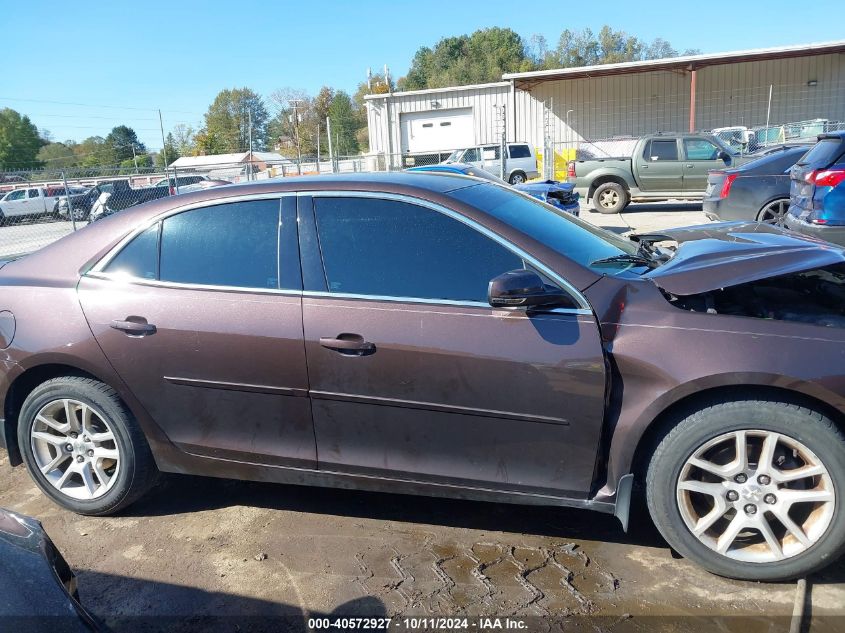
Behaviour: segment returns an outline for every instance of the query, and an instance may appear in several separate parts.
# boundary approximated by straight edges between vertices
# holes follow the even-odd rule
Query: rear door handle
[[[692,164],[686,164],[686,167],[688,168],[692,168],[695,166]]]
[[[147,323],[145,319],[140,319],[138,320],[114,320],[110,322],[110,327],[130,335],[141,336],[153,334],[157,331],[155,325]]]
[[[321,337],[319,340],[321,346],[344,353],[353,353],[357,355],[361,355],[374,352],[376,348],[374,344],[365,340],[361,335],[349,333],[343,333],[335,337]]]

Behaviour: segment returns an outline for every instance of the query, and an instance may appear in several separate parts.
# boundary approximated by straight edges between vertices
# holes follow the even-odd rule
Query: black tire
[[[148,443],[132,415],[112,388],[94,379],[74,376],[66,376],[49,380],[36,387],[25,400],[21,408],[18,421],[18,445],[25,464],[33,480],[48,497],[60,506],[79,514],[97,516],[113,514],[137,500],[155,484],[158,474]],[[120,466],[111,487],[99,497],[88,500],[73,498],[56,489],[41,472],[37,465],[30,439],[30,433],[36,417],[43,407],[54,401],[66,398],[76,400],[93,408],[108,424],[115,438],[114,443],[120,454]]]
[[[508,181],[511,185],[525,183],[527,180],[527,176],[524,171],[517,170],[510,174]]]
[[[845,487],[845,436],[829,417],[804,406],[783,401],[750,398],[710,404],[686,415],[661,440],[651,457],[646,476],[646,496],[650,514],[657,528],[666,540],[677,552],[717,575],[738,579],[762,581],[783,581],[805,576],[837,560],[845,551],[845,512],[840,506]],[[801,443],[816,455],[827,470],[833,485],[834,507],[830,522],[815,542],[801,552],[779,561],[767,562],[739,561],[716,551],[697,538],[685,523],[679,507],[676,487],[687,459],[700,447],[723,434],[745,429],[776,433]],[[768,516],[765,504],[761,502],[761,518]],[[747,503],[747,497],[738,502]]]
[[[616,182],[605,182],[598,186],[592,195],[593,205],[598,212],[604,214],[614,214],[622,212],[629,202],[629,194],[625,187]]]

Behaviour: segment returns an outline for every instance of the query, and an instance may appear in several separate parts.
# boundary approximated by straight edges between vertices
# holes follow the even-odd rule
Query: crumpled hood
[[[531,194],[540,193],[562,192],[571,193],[575,187],[574,183],[563,182],[551,180],[547,180],[539,182],[533,182],[514,185],[515,189]]]
[[[838,246],[789,232],[772,225],[741,221],[701,225],[668,230],[652,234],[636,234],[630,237],[635,241],[650,243],[671,240],[678,243],[677,252],[669,261],[642,276],[651,280],[662,289],[676,295],[691,295],[758,280],[845,262],[845,250]]]

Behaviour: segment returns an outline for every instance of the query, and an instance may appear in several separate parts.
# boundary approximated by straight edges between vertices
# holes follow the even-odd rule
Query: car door
[[[483,167],[483,163],[480,148],[470,148],[465,150],[462,156],[460,161],[464,164],[469,164],[478,167]]]
[[[4,198],[0,207],[4,217],[12,217],[26,214],[27,194],[27,190],[23,189],[19,189],[8,193]]]
[[[45,209],[44,202],[44,198],[40,189],[36,188],[31,188],[27,190],[26,202],[23,206],[23,214],[28,215],[34,215],[43,213]]]
[[[308,398],[301,315],[301,282],[296,239],[295,196],[280,199],[251,199],[207,205],[170,215],[138,234],[114,257],[84,276],[79,285],[80,301],[94,335],[113,366],[175,446],[193,454],[277,465],[316,468],[316,452]]]
[[[485,170],[498,176],[500,175],[501,169],[501,145],[489,145],[481,148],[482,152],[482,166]]]
[[[683,187],[685,192],[699,192],[703,194],[707,187],[708,171],[716,169],[724,169],[727,165],[719,156],[722,149],[708,139],[699,137],[690,137],[682,140],[684,158],[683,177]]]
[[[437,484],[566,496],[585,496],[591,484],[604,405],[605,369],[598,331],[592,312],[583,306],[535,313],[492,308],[485,300],[489,280],[504,272],[538,264],[500,238],[449,210],[414,199],[380,194],[321,194],[299,199],[304,282],[303,319],[311,398],[320,469]]]
[[[677,192],[682,190],[682,164],[679,159],[678,138],[654,138],[645,143],[642,153],[635,157],[636,163],[636,174],[641,190],[660,192],[666,191]]]

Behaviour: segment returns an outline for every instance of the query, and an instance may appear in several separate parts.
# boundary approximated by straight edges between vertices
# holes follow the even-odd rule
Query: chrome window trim
[[[438,203],[408,195],[383,192],[367,191],[319,190],[321,191],[297,192],[298,196],[315,198],[320,197],[349,197],[382,199],[398,201],[425,207],[445,215],[463,223],[496,242],[530,264],[560,286],[560,288],[571,294],[582,309],[593,313],[591,306],[581,292],[547,266],[528,253],[493,231],[471,219]],[[482,302],[467,302],[473,305],[490,305]],[[410,301],[428,302],[432,300],[420,300],[411,298]],[[434,300],[435,303],[446,303],[446,300]],[[326,293],[331,296],[340,296],[334,293]]]
[[[425,207],[464,223],[494,241],[532,265],[573,296],[580,308],[555,308],[544,312],[558,314],[576,314],[593,315],[593,310],[581,292],[537,259],[493,231],[469,218],[435,202],[407,195],[372,191],[320,190],[314,191],[282,192],[240,195],[186,204],[168,210],[151,218],[134,229],[122,239],[103,257],[82,275],[98,279],[163,288],[218,291],[251,294],[263,294],[355,300],[367,300],[435,305],[449,305],[482,308],[492,308],[487,302],[401,297],[277,289],[169,282],[107,273],[102,271],[129,242],[153,225],[173,215],[187,211],[229,203],[245,202],[257,200],[280,199],[291,196],[302,197],[350,197],[394,200]]]
[[[224,197],[181,205],[163,212],[149,219],[134,229],[117,243],[113,248],[88,270],[82,274],[86,275],[93,273],[100,273],[123,248],[127,244],[138,235],[156,223],[176,214],[188,211],[222,204],[271,199],[278,199],[281,206],[281,199],[290,196],[297,196],[296,192],[274,192],[276,193],[245,194]],[[144,281],[149,281],[142,278],[127,278],[126,281],[138,279]]]

